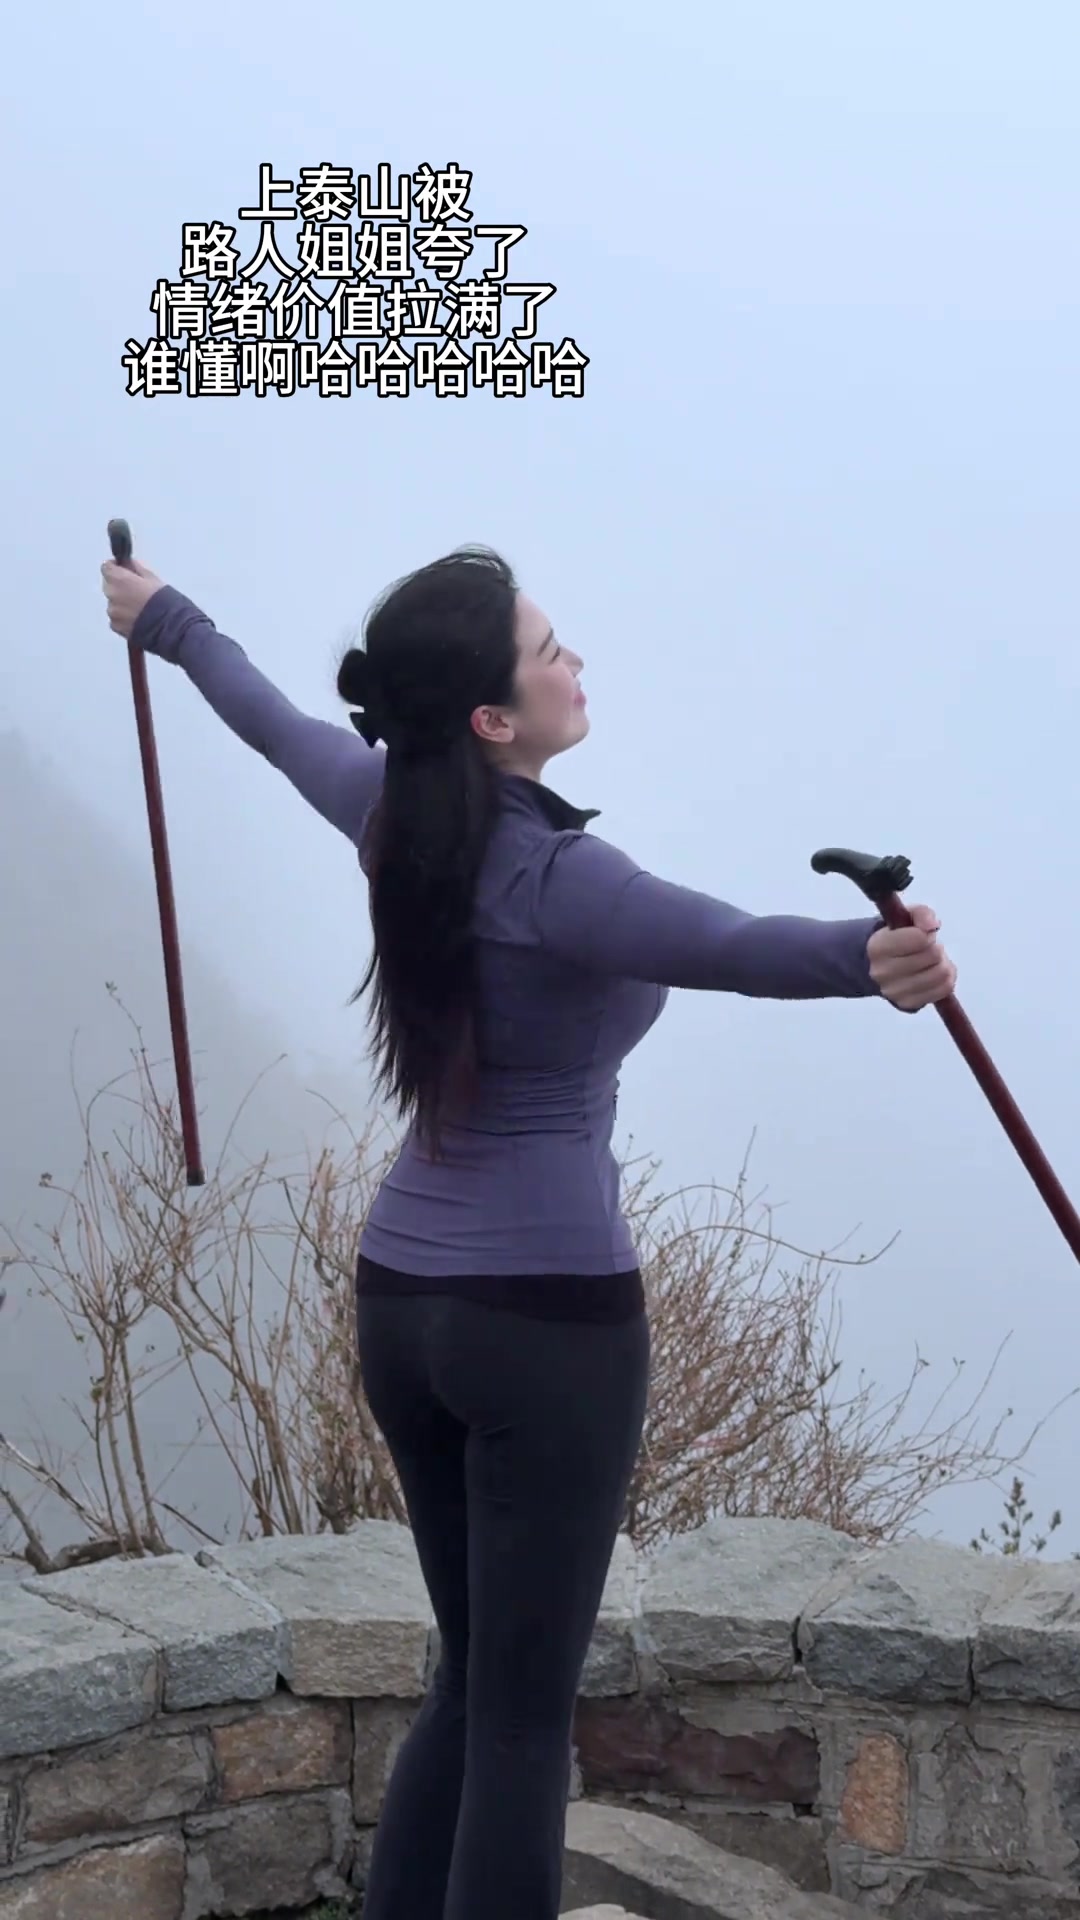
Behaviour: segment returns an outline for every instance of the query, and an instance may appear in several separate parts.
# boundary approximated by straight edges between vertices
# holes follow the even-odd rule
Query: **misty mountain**
[[[0,1107],[0,1256],[12,1233],[33,1240],[35,1222],[56,1219],[56,1200],[40,1189],[43,1172],[59,1186],[75,1182],[85,1149],[77,1105],[129,1070],[137,1023],[163,1093],[172,1096],[174,1081],[153,872],[148,839],[144,861],[131,857],[66,785],[61,773],[13,732],[0,733],[0,898],[2,902],[2,1103]],[[247,1104],[234,1132],[230,1163],[270,1156],[294,1164],[328,1135],[328,1102],[345,1110],[358,1130],[365,1124],[370,1092],[362,1074],[298,1075],[270,1021],[255,1015],[198,951],[184,943],[184,978],[204,1161],[212,1167],[243,1102]],[[55,1448],[71,1448],[79,1433],[66,1398],[86,1398],[87,1362],[51,1304],[36,1296],[23,1275],[11,1271],[0,1319],[0,1430],[25,1447],[45,1432]],[[158,1467],[190,1436],[195,1410],[191,1389],[179,1378],[154,1391],[150,1433]],[[223,1525],[228,1506],[210,1453],[193,1456],[171,1489],[174,1501],[197,1504],[208,1528]],[[78,1524],[47,1505],[34,1507],[49,1542],[78,1538]],[[0,1546],[13,1537],[0,1517]]]

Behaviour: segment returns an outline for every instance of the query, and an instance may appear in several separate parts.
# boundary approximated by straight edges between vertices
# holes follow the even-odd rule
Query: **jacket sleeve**
[[[757,916],[705,894],[655,878],[615,848],[589,835],[563,834],[555,841],[539,870],[533,896],[534,933],[542,946],[557,956],[591,970],[659,985],[777,999],[877,997],[879,990],[870,976],[866,942],[883,923],[878,917],[830,922],[791,916]]]
[[[218,631],[210,618],[176,589],[165,585],[154,593],[139,615],[130,638],[137,647],[180,667],[220,719],[242,740],[285,776],[304,799],[357,846],[382,784],[384,749],[371,749],[352,731],[300,712],[250,661],[237,643]]]

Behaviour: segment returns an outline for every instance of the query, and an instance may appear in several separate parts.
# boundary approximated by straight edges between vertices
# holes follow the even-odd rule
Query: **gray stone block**
[[[186,1862],[183,1841],[177,1834],[157,1834],[128,1845],[92,1849],[66,1861],[0,1879],[0,1920],[136,1920],[181,1920],[184,1904]]]
[[[619,1535],[584,1670],[580,1691],[588,1697],[614,1697],[635,1691],[638,1684],[636,1633],[639,1620],[639,1578],[641,1570],[639,1558],[629,1537]]]
[[[844,1894],[852,1897],[851,1913],[901,1914],[904,1920],[1080,1920],[1080,1892],[1075,1887],[1054,1885],[1043,1879],[1010,1873],[990,1873],[971,1868],[872,1861],[855,1851],[838,1847],[835,1857],[837,1879]]]
[[[281,1674],[295,1695],[330,1697],[414,1699],[424,1692],[433,1617],[410,1532],[393,1522],[363,1521],[346,1535],[284,1536],[205,1551],[198,1556],[200,1563],[222,1570],[276,1611],[283,1623]]]
[[[353,1801],[355,1817],[360,1824],[375,1824],[378,1820],[392,1770],[401,1746],[415,1719],[416,1709],[396,1701],[358,1701],[353,1706],[354,1741],[352,1767]]]
[[[157,1709],[160,1685],[158,1652],[150,1641],[113,1623],[59,1607],[13,1582],[4,1584],[0,1621],[0,1759],[29,1756],[105,1739],[148,1721]]]
[[[659,1549],[646,1569],[641,1603],[645,1634],[662,1667],[672,1679],[718,1683],[782,1681],[794,1671],[794,1638],[797,1621],[824,1581],[858,1554],[857,1543],[813,1522],[766,1519],[717,1519]]]
[[[975,1641],[973,1666],[976,1693],[984,1699],[1020,1701],[1074,1711],[1080,1710],[1080,1562],[1016,1566],[1014,1581],[983,1611]]]
[[[570,1808],[567,1820],[563,1904],[565,1912],[590,1902],[623,1902],[631,1912],[644,1910],[654,1920],[858,1920],[856,1908],[831,1896],[798,1891],[784,1875],[756,1862],[726,1854],[683,1827],[653,1815],[580,1802]]]
[[[983,1612],[1010,1583],[1008,1562],[934,1542],[911,1540],[862,1553],[825,1585],[803,1614],[797,1637],[807,1673],[814,1686],[843,1694],[913,1702],[966,1702],[972,1697],[971,1656]]]
[[[225,1579],[199,1565],[192,1556],[180,1553],[156,1558],[107,1561],[99,1565],[23,1582],[24,1590],[85,1615],[107,1619],[142,1635],[159,1649],[162,1659],[165,1711],[178,1711],[265,1698],[276,1691],[283,1634],[282,1623],[271,1611]]]
[[[732,1811],[704,1801],[684,1802],[679,1817],[682,1824],[687,1825],[712,1844],[725,1851],[776,1868],[803,1891],[830,1892],[831,1881],[826,1852],[826,1831],[821,1817],[792,1814],[790,1810],[762,1809]]]
[[[1049,1795],[1037,1790],[1045,1784],[1034,1766],[1041,1753],[1024,1729],[979,1716],[937,1729],[929,1746],[912,1754],[912,1819],[910,1852],[915,1858],[1009,1873],[1035,1873],[1044,1865],[1038,1856],[1040,1828],[1048,1810]]]
[[[641,1920],[641,1917],[628,1914],[624,1908],[606,1905],[601,1907],[591,1907],[587,1909],[578,1909],[572,1914],[565,1916],[565,1920]]]
[[[105,1840],[109,1835],[174,1820],[200,1809],[209,1799],[214,1786],[209,1742],[204,1734],[186,1731],[162,1735],[160,1720],[156,1725],[66,1756],[51,1755],[45,1764],[32,1767],[22,1783],[21,1853],[25,1855],[75,1842],[84,1844],[88,1835]]]
[[[348,1793],[342,1789],[300,1796],[274,1795],[218,1813],[199,1816],[184,1823],[189,1857],[184,1920],[203,1920],[203,1916],[240,1916],[263,1911],[305,1909],[321,1896],[333,1900],[346,1893],[354,1856],[354,1839]]]

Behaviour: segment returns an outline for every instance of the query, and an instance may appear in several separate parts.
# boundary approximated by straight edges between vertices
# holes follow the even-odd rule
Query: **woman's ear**
[[[502,711],[485,706],[476,708],[470,717],[470,726],[475,735],[486,744],[506,746],[515,740],[515,732],[512,724]]]

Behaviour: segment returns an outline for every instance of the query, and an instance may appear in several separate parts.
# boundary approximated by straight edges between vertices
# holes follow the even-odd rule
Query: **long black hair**
[[[371,744],[381,737],[387,748],[384,780],[363,851],[369,883],[374,946],[371,962],[354,1000],[375,983],[370,1013],[377,1086],[392,1099],[400,1117],[411,1117],[431,1153],[438,1154],[440,1125],[450,1108],[468,1092],[475,1070],[473,907],[476,883],[497,810],[496,770],[469,722],[477,705],[514,705],[517,657],[515,626],[516,581],[507,562],[485,547],[466,547],[424,567],[388,587],[364,620],[363,648],[349,648],[338,671],[337,692],[350,706],[364,709],[354,723]]]

